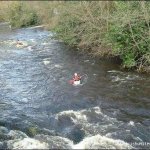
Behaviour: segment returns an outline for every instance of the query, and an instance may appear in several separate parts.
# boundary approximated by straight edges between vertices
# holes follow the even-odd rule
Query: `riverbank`
[[[59,15],[57,15],[58,18],[53,27],[50,28],[56,33],[56,37],[62,39],[66,43],[72,46],[76,46],[83,51],[92,55],[100,58],[104,57],[109,59],[114,57],[122,60],[121,66],[126,69],[131,70],[136,70],[139,72],[150,72],[150,49],[149,51],[150,43],[149,45],[150,34],[149,21],[150,19],[148,15],[150,11],[149,7],[148,9],[149,4],[145,2],[89,2],[83,2],[79,3],[69,3],[64,5]],[[64,11],[67,7],[71,9]]]
[[[111,59],[118,58],[119,61],[122,68],[129,70],[135,70],[139,72],[150,72],[150,18],[150,10],[149,3],[145,1],[141,2],[136,1],[128,2],[103,1],[81,2],[77,2],[71,1],[67,2],[63,1],[57,2],[13,2],[9,3],[9,8],[11,8],[7,13],[3,13],[4,16],[8,16],[0,20],[10,20],[11,25],[14,27],[25,27],[35,25],[46,24],[48,30],[55,32],[56,38],[60,39],[70,46],[78,48],[82,52],[90,54],[94,59],[95,57]],[[5,10],[9,9],[5,5]],[[4,7],[3,5],[0,7]]]

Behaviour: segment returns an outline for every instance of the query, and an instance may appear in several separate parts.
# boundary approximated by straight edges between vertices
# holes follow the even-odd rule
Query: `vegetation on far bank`
[[[13,27],[24,27],[43,23],[48,25],[49,29],[57,33],[57,37],[61,39],[69,45],[78,47],[86,52],[84,53],[89,53],[95,56],[104,57],[117,57],[122,59],[122,67],[130,69],[137,69],[138,71],[145,72],[145,71],[150,72],[150,2],[146,1],[80,1],[50,1],[29,1],[15,2],[0,2],[2,4],[0,7],[0,21],[9,21]]]
[[[23,2],[19,1],[21,2],[15,1],[11,1],[5,2],[7,1],[2,1],[0,6],[0,22],[5,21],[11,22],[10,23],[13,28],[17,28],[26,27],[39,24],[41,23],[36,11],[33,9],[32,5],[33,4],[29,2],[25,2],[21,1]]]

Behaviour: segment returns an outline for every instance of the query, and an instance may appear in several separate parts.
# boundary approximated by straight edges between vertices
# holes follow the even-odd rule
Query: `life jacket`
[[[78,81],[82,79],[81,78],[79,75],[75,76],[74,74],[73,79],[74,81]]]

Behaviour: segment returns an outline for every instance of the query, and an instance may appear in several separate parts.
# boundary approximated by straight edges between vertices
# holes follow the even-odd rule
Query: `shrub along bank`
[[[89,53],[95,56],[102,57],[117,57],[122,59],[122,67],[130,69],[135,69],[142,72],[150,72],[150,2],[146,1],[80,1],[42,1],[28,1],[24,2],[12,2],[9,5],[9,10],[5,16],[3,12],[3,16],[8,19],[9,19],[13,27],[21,27],[33,25],[42,23],[47,24],[49,29],[57,33],[56,36],[61,39],[66,43],[72,46],[78,47],[86,53]]]
[[[3,1],[5,2],[0,2],[1,3],[0,10],[1,14],[0,17],[0,21],[9,21],[13,29],[14,28],[26,27],[30,26],[40,24],[40,21],[38,16],[35,10],[33,9],[32,4],[29,3],[31,2],[19,1],[7,1],[9,2]]]
[[[141,72],[150,71],[150,3],[145,1],[141,1],[121,2],[123,1],[115,2],[111,1],[107,2],[102,1],[98,2],[97,1],[93,2],[69,2],[65,5],[57,12],[59,12],[57,22],[53,28],[53,30],[57,33],[57,37],[60,38],[70,45],[73,45],[85,50],[85,52],[89,52],[97,56],[103,56],[112,57],[116,56],[122,59],[122,67],[130,69],[136,69]]]

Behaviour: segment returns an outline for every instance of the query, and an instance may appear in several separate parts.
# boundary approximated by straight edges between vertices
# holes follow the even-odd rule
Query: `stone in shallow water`
[[[27,135],[31,136],[32,137],[36,135],[39,131],[39,128],[35,127],[28,127],[26,130]]]
[[[64,133],[66,137],[72,140],[73,141],[75,142],[73,143],[77,143],[81,141],[81,139],[82,141],[85,135],[85,131],[81,128],[83,127],[79,125],[75,125],[72,127],[68,128],[68,132]]]

